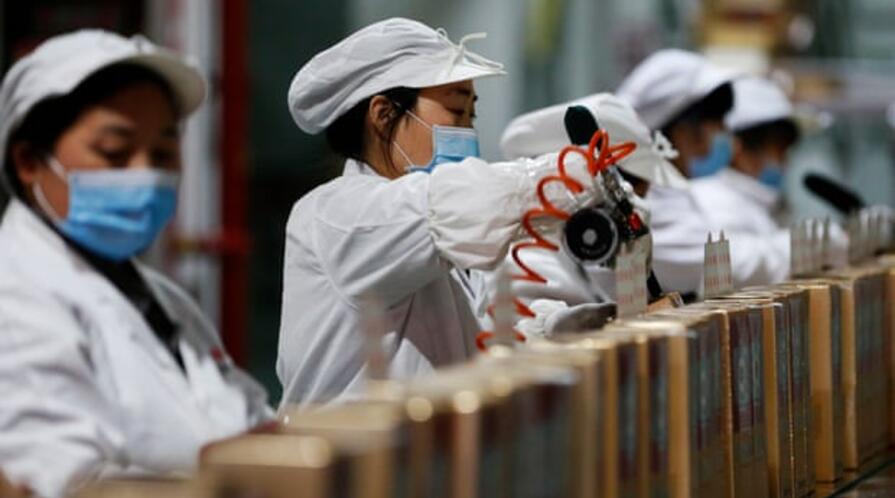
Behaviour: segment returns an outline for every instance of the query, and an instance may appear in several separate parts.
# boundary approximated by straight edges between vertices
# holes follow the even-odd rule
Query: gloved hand
[[[616,307],[614,303],[589,303],[568,307],[565,302],[546,299],[539,299],[532,302],[528,307],[537,315],[533,318],[525,318],[517,322],[516,329],[530,340],[543,338],[562,333],[580,333],[597,330],[613,319],[616,315]]]
[[[538,339],[542,339],[549,336],[546,325],[547,319],[554,314],[568,309],[568,305],[565,302],[551,299],[536,299],[528,305],[529,309],[535,313],[536,317],[526,317],[519,320],[516,325],[516,330],[524,335],[527,340]]]
[[[616,305],[612,303],[589,303],[579,305],[563,310],[557,311],[548,317],[545,324],[549,335],[554,335],[564,333],[582,333],[596,331],[616,317]]]

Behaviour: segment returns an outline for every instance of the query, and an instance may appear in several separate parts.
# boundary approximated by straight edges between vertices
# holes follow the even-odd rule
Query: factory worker
[[[619,171],[631,188],[630,197],[642,219],[649,225],[650,212],[643,198],[651,185],[672,188],[687,188],[687,181],[669,161],[678,154],[660,132],[652,133],[641,121],[629,104],[610,93],[599,93],[584,98],[544,108],[517,117],[505,129],[500,143],[504,158],[533,157],[561,149],[570,143],[564,124],[565,113],[570,106],[579,105],[588,109],[600,127],[606,130],[613,141],[634,143],[637,149],[618,163]],[[526,249],[519,252],[521,261],[547,279],[546,283],[515,280],[512,284],[513,293],[528,305],[539,298],[560,301],[569,307],[588,303],[611,302],[615,300],[615,275],[613,269],[606,265],[579,260],[562,247],[558,252],[541,249]],[[518,273],[517,265],[508,258],[509,267]],[[544,305],[531,307],[535,312]],[[545,316],[543,323],[549,322]]]
[[[716,67],[700,55],[676,49],[661,50],[647,58],[628,75],[618,89],[619,96],[628,100],[650,129],[663,131],[680,155],[671,161],[685,174],[691,177],[714,174],[729,164],[731,149],[730,137],[724,129],[723,118],[733,106],[732,81],[737,77],[735,73]],[[657,187],[650,190],[647,199],[652,215],[653,267],[657,277],[666,289],[680,292],[691,300],[701,292],[704,257],[704,242],[712,226],[707,216],[690,191]],[[726,232],[727,236],[742,248],[731,255],[734,284],[738,287],[748,282],[770,283],[769,274],[776,279],[786,277],[778,269],[779,256],[775,242],[748,232]]]
[[[180,164],[180,122],[201,104],[206,89],[202,78],[190,64],[139,36],[129,39],[102,31],[80,31],[51,38],[11,67],[0,90],[0,156],[4,190],[12,197],[0,224],[0,444],[0,469],[10,480],[43,496],[62,496],[89,479],[133,475],[179,475],[194,468],[202,444],[239,433],[265,421],[271,415],[263,389],[234,365],[223,349],[216,330],[185,291],[134,258],[156,239],[175,211]]]
[[[332,149],[346,158],[343,176],[313,190],[295,204],[286,227],[284,285],[277,371],[284,388],[284,404],[347,399],[360,393],[366,376],[364,356],[364,316],[360,311],[376,301],[384,312],[385,334],[382,341],[389,360],[388,376],[406,379],[468,358],[475,352],[475,341],[486,306],[481,278],[471,269],[490,269],[501,263],[512,240],[519,234],[523,212],[537,206],[536,183],[543,176],[556,173],[555,157],[490,164],[480,159],[473,123],[476,96],[473,79],[503,74],[502,66],[467,49],[472,34],[452,43],[445,32],[411,20],[395,18],[369,25],[312,58],[295,76],[288,95],[289,107],[298,126],[309,134],[324,132]],[[572,210],[599,201],[601,193],[597,180],[582,177],[583,193],[555,200],[560,208]],[[573,158],[571,170],[583,174],[583,161]]]
[[[735,73],[713,64],[699,54],[677,49],[665,49],[657,52],[646,58],[626,77],[617,90],[617,95],[631,104],[644,123],[652,130],[659,130],[667,137],[678,152],[678,156],[672,162],[684,176],[689,178],[710,175],[729,163],[731,144],[729,133],[724,129],[724,117],[734,104],[731,86]]]
[[[733,137],[731,164],[714,175],[693,180],[691,192],[715,233],[721,230],[730,235],[730,247],[735,283],[739,286],[764,284],[782,281],[789,275],[790,255],[789,217],[783,193],[785,167],[789,151],[798,140],[800,135],[792,104],[781,88],[766,78],[748,77],[734,81],[734,107],[726,118],[726,125]],[[830,263],[843,266],[847,259],[847,243],[845,234],[837,224],[830,226]],[[755,250],[757,237],[762,240],[763,258],[749,257],[748,253]]]
[[[727,127],[733,134],[733,152],[730,166],[711,176],[693,180],[692,193],[708,219],[711,228],[716,231],[723,229],[730,237],[732,264],[741,265],[757,262],[759,259],[741,257],[740,253],[752,249],[744,244],[740,234],[752,234],[766,238],[768,252],[760,268],[734,268],[734,274],[750,276],[739,285],[759,284],[780,281],[787,276],[790,262],[789,233],[783,221],[783,171],[789,149],[798,140],[799,132],[793,117],[792,105],[782,90],[769,80],[757,77],[738,79],[734,84],[734,107],[726,119]]]
[[[671,161],[684,176],[691,177],[693,170],[700,172],[700,164],[726,162],[723,118],[732,106],[731,73],[715,66],[698,54],[676,49],[667,49],[656,52],[642,62],[627,76],[618,89],[617,94],[630,103],[646,125],[653,130],[661,130],[679,154]],[[646,199],[651,211],[651,227],[653,246],[653,267],[657,277],[666,290],[679,292],[687,298],[693,298],[700,290],[703,261],[703,244],[706,238],[707,223],[687,190],[658,187],[650,189]]]

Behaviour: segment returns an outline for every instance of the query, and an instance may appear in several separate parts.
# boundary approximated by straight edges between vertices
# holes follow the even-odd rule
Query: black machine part
[[[598,264],[607,264],[617,252],[620,238],[617,225],[609,210],[597,207],[589,207],[575,212],[565,224],[563,243],[567,250],[580,260],[591,261]]]
[[[862,198],[855,192],[837,182],[822,175],[811,173],[807,173],[803,180],[805,187],[815,195],[819,197],[843,214],[847,215],[864,208],[866,204]]]
[[[599,263],[612,260],[621,242],[627,242],[648,234],[649,230],[636,213],[622,185],[621,175],[614,165],[600,173],[609,199],[607,204],[610,209],[604,207],[588,208],[575,213],[566,223],[564,243],[572,254],[583,260],[590,260]],[[576,145],[587,145],[593,136],[600,128],[592,113],[585,106],[569,106],[564,117],[564,124],[571,142]],[[664,293],[654,273],[651,269],[646,283],[652,299],[658,299]],[[612,221],[616,228],[612,230],[606,227],[607,219]],[[614,240],[600,240],[600,236]],[[598,257],[585,257],[591,254]]]

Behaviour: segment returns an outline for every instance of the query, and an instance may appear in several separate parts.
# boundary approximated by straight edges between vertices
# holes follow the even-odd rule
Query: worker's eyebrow
[[[452,93],[456,93],[464,97],[472,97],[475,103],[478,99],[478,95],[474,93],[471,89],[461,88],[457,88],[452,91]]]

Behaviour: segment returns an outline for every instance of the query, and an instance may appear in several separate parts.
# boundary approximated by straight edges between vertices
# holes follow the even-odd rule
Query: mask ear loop
[[[403,149],[397,142],[398,141],[393,140],[392,145],[402,157],[405,161],[407,163],[404,168],[405,172],[406,172],[415,166],[413,164],[409,157]]]
[[[392,104],[399,109],[403,109],[406,114],[428,129],[430,133],[434,133],[432,126],[427,123],[409,109],[405,109],[399,102],[392,101]],[[392,144],[406,162],[405,173],[415,166],[412,161],[400,145],[396,140],[392,140]],[[434,141],[434,135],[433,137],[433,143]]]
[[[62,217],[58,215],[52,207],[45,195],[43,190],[36,182],[32,184],[32,192],[38,205],[51,220],[57,223],[62,222]],[[53,174],[60,178],[64,183],[68,184],[67,174],[65,170],[55,157],[48,155],[45,160],[45,162]]]

